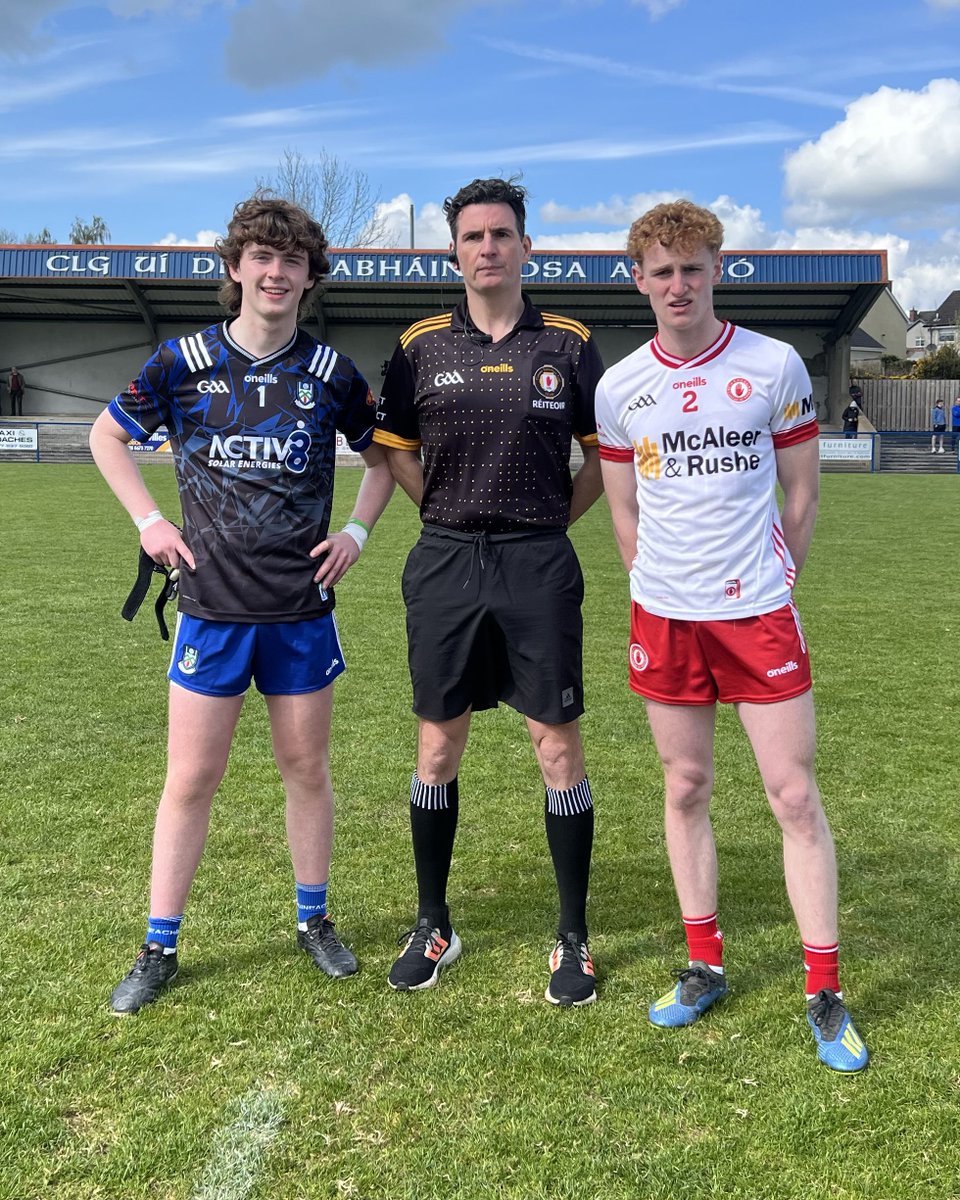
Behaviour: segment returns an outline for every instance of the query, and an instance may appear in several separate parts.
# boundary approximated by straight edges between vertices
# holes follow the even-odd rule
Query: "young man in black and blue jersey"
[[[355,365],[296,325],[302,301],[328,267],[324,231],[305,211],[279,198],[260,193],[238,205],[218,251],[228,270],[220,299],[231,316],[206,330],[163,343],[135,380],[97,419],[89,439],[94,458],[109,485],[138,528],[142,549],[156,562],[179,573],[179,611],[170,668],[168,768],[156,820],[147,933],[132,969],[113,991],[112,1011],[131,1014],[154,999],[177,972],[177,940],[185,904],[204,847],[213,797],[222,777],[246,691],[252,681],[266,698],[274,753],[285,790],[287,832],[297,889],[298,942],[322,971],[335,978],[356,973],[357,961],[340,940],[327,912],[326,898],[333,836],[333,804],[328,759],[333,680],[345,669],[333,611],[333,588],[356,561],[394,486],[383,449],[372,444],[376,402]],[[126,443],[149,436],[164,425],[172,443],[182,508],[183,530],[159,513]],[[337,429],[364,458],[365,472],[353,511],[343,530],[329,533]]]

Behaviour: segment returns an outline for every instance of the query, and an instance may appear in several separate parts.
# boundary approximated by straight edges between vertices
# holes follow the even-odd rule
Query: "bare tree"
[[[70,231],[70,240],[73,245],[102,245],[110,240],[110,232],[104,219],[100,216],[94,215],[88,224],[79,217],[75,218]]]
[[[309,159],[297,150],[285,149],[272,178],[257,180],[257,188],[268,188],[305,209],[321,224],[331,245],[337,247],[382,245],[386,239],[386,224],[376,215],[381,193],[374,191],[367,175],[325,151],[315,160]]]

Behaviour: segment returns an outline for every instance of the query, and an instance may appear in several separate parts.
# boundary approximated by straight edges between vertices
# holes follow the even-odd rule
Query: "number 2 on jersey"
[[[697,392],[692,390],[683,392],[683,398],[684,402],[682,408],[682,412],[686,413],[698,411],[697,396]]]

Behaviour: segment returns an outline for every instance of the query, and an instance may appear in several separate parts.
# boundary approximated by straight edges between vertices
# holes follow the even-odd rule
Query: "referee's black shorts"
[[[413,710],[419,717],[433,721],[451,720],[469,709],[488,709],[503,701],[534,720],[548,724],[564,724],[577,718],[583,713],[582,624],[583,577],[575,551],[564,530],[537,533],[467,534],[428,524],[408,556],[401,585],[406,608],[409,664],[413,687]]]

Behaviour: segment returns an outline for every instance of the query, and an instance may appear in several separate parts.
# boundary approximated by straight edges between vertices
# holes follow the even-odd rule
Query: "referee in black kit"
[[[374,439],[386,447],[394,477],[420,508],[424,528],[406,563],[403,580],[414,710],[419,719],[417,767],[411,784],[410,811],[418,890],[418,918],[388,976],[391,987],[403,991],[432,987],[463,947],[451,924],[446,894],[458,816],[458,772],[473,712],[505,702],[524,714],[544,781],[546,832],[557,880],[561,908],[546,1000],[563,1006],[589,1004],[597,998],[587,938],[586,903],[593,835],[593,806],[577,721],[583,711],[581,606],[584,580],[567,529],[602,493],[593,394],[604,367],[588,330],[574,319],[539,312],[521,290],[521,273],[532,246],[525,232],[525,190],[513,180],[474,180],[443,203],[451,234],[451,260],[462,273],[466,295],[454,310],[416,322],[399,340],[384,381]],[[583,447],[583,465],[572,480],[568,461],[573,435]]]

